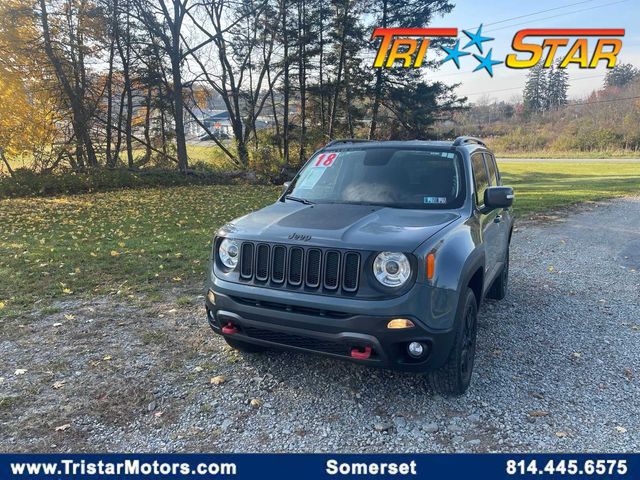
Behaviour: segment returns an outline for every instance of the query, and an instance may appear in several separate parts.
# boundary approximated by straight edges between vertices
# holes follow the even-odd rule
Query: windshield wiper
[[[290,200],[305,204],[306,205],[312,205],[315,203],[311,201],[306,199],[297,197],[290,195],[286,195],[284,198],[288,200]]]

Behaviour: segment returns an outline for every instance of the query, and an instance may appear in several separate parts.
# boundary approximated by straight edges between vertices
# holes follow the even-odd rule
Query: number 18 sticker
[[[318,156],[318,159],[314,162],[314,167],[330,167],[332,166],[334,161],[337,157],[339,153],[323,153]]]

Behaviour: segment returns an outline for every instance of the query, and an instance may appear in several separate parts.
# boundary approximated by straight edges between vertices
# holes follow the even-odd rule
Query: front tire
[[[477,333],[477,304],[474,292],[468,287],[462,298],[463,305],[456,320],[456,333],[452,349],[446,362],[443,366],[427,374],[430,385],[435,392],[447,396],[459,396],[465,393],[470,384],[474,363]]]
[[[225,335],[224,339],[229,346],[236,350],[247,353],[256,353],[263,352],[268,349],[263,346],[258,345],[233,339],[226,336]]]

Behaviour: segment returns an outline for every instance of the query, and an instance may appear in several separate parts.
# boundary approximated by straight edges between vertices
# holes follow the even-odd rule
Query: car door
[[[498,265],[501,267],[506,257],[506,253],[508,248],[510,228],[512,223],[510,209],[503,209],[498,211],[494,220],[499,226],[499,249],[497,261]],[[502,184],[495,157],[492,153],[484,153],[485,158],[485,162],[487,166],[489,175],[489,182],[491,186],[499,186]]]
[[[493,210],[485,214],[481,212],[484,205],[484,192],[490,185],[489,175],[484,156],[482,152],[475,152],[471,157],[475,189],[476,214],[479,220],[482,236],[482,240],[485,252],[485,286],[489,286],[498,270],[497,262],[499,261],[500,251],[500,222],[498,218],[499,210]]]

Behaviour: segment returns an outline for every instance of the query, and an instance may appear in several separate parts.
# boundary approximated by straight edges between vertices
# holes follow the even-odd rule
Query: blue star
[[[491,37],[483,37],[481,33],[483,24],[481,24],[475,34],[470,33],[464,29],[463,32],[470,40],[470,42],[466,44],[463,48],[467,49],[466,48],[473,45],[476,45],[480,52],[483,53],[482,43],[488,41],[495,40]]]
[[[488,72],[491,77],[493,77],[493,66],[504,62],[500,61],[492,60],[492,49],[490,49],[488,53],[485,57],[475,54],[472,55],[481,63],[472,71],[477,71],[483,68]]]
[[[448,55],[441,61],[441,65],[442,64],[450,60],[454,61],[458,69],[460,69],[459,57],[469,55],[469,52],[463,52],[459,50],[459,46],[460,40],[458,39],[455,44],[453,48],[448,48],[443,46],[441,47]]]

